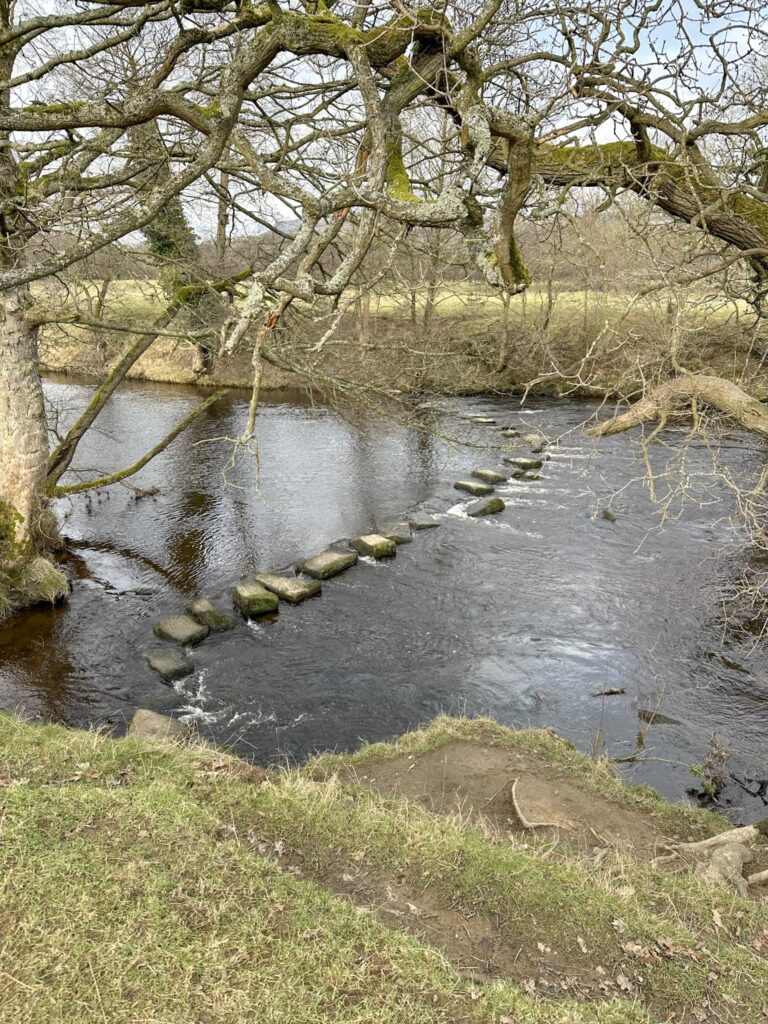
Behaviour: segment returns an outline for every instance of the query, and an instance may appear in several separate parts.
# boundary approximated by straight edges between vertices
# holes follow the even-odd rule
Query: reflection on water
[[[731,506],[703,448],[684,451],[690,500],[667,506],[665,526],[642,481],[645,471],[633,439],[623,436],[597,443],[584,438],[578,426],[593,408],[583,403],[542,403],[521,411],[515,400],[442,401],[433,433],[409,431],[372,412],[348,421],[328,409],[296,399],[264,405],[259,420],[258,458],[231,462],[232,441],[242,430],[246,397],[234,394],[213,408],[134,481],[140,492],[119,486],[102,495],[59,503],[76,585],[67,608],[33,611],[0,628],[0,706],[75,724],[94,722],[121,727],[138,705],[178,714],[247,755],[268,761],[392,736],[441,712],[487,713],[511,725],[550,725],[586,750],[597,742],[618,756],[634,750],[639,710],[658,707],[683,724],[647,727],[646,761],[627,767],[629,775],[679,797],[692,782],[684,764],[704,761],[712,732],[733,751],[731,768],[757,779],[768,778],[766,656],[725,647],[718,615],[721,593],[736,574],[738,556],[726,521]],[[438,515],[441,528],[420,534],[388,564],[365,564],[324,586],[323,597],[282,611],[274,623],[240,624],[232,632],[214,635],[195,651],[196,674],[172,688],[162,684],[143,662],[153,622],[198,594],[223,600],[237,577],[256,571],[286,567],[329,543],[425,508]],[[90,474],[131,464],[199,400],[193,390],[133,384],[112,400],[78,454],[75,469]],[[493,467],[511,441],[461,418],[474,410],[560,439],[538,481],[511,481],[499,488],[508,510],[491,520],[467,519],[452,482],[478,464]],[[64,425],[88,398],[85,386],[50,381],[46,390]],[[736,437],[721,455],[731,470],[754,472],[763,458],[751,441]],[[678,469],[681,435],[669,434],[669,446],[656,452],[660,494],[665,468]],[[734,814],[764,814],[762,802],[733,787]],[[597,514],[610,497],[616,523]],[[594,693],[622,687],[626,694],[600,699]],[[450,435],[469,441],[470,448],[450,443]]]

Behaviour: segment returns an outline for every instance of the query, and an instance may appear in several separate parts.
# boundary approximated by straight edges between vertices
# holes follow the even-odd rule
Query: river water
[[[745,565],[739,532],[730,523],[734,502],[705,445],[670,430],[653,455],[657,501],[651,500],[638,441],[628,434],[593,442],[580,428],[597,407],[583,402],[501,399],[447,399],[436,402],[427,432],[406,428],[379,411],[356,412],[351,419],[297,395],[264,402],[259,417],[258,456],[232,460],[232,440],[242,431],[247,395],[233,392],[131,482],[158,493],[141,496],[120,485],[101,495],[59,502],[64,535],[72,542],[73,593],[67,606],[33,611],[0,627],[0,708],[76,725],[97,724],[121,730],[139,706],[194,720],[204,733],[261,762],[294,761],[318,750],[355,748],[359,743],[392,737],[441,713],[488,714],[512,726],[550,726],[582,748],[624,757],[634,751],[639,728],[646,730],[642,759],[623,768],[627,780],[650,783],[677,799],[695,782],[686,765],[706,760],[712,739],[728,752],[727,810],[734,819],[763,816],[765,798],[747,794],[768,777],[768,660],[764,648],[734,641],[723,629],[722,605]],[[194,653],[196,674],[172,688],[145,665],[154,622],[199,594],[228,605],[232,583],[248,573],[283,568],[333,542],[418,511],[437,515],[440,528],[419,533],[390,563],[365,563],[324,586],[323,596],[296,607],[283,606],[275,621],[247,624],[209,638]],[[131,384],[114,397],[78,453],[75,468],[86,476],[131,464],[199,400],[199,392],[161,385]],[[508,507],[488,521],[467,519],[453,482],[477,466],[495,467],[513,445],[491,426],[476,426],[463,418],[474,412],[555,440],[539,480],[512,481],[498,488]],[[761,443],[738,433],[722,441],[719,462],[732,473],[755,477],[764,459]],[[56,424],[63,428],[91,394],[86,385],[51,380],[45,386]],[[641,714],[655,709],[673,721],[646,725]],[[593,696],[611,687],[624,693]]]

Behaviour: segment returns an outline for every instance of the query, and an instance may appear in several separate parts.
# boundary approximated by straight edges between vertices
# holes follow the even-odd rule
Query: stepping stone
[[[394,541],[396,545],[411,543],[412,537],[411,525],[407,522],[402,522],[392,525],[390,525],[381,530],[381,534],[389,539]]]
[[[145,709],[137,709],[133,716],[127,731],[127,736],[136,739],[156,741],[158,740],[167,741],[183,740],[190,736],[190,728],[183,723],[173,718]]]
[[[209,627],[198,622],[189,615],[177,615],[164,619],[154,625],[153,631],[159,638],[167,640],[183,645],[197,644],[207,637],[209,631]]]
[[[226,631],[234,627],[236,621],[233,617],[217,608],[208,599],[195,599],[187,604],[186,610],[198,622],[209,627],[210,632]]]
[[[543,465],[543,461],[544,460],[526,457],[506,457],[502,460],[507,464],[512,465],[524,470],[540,469]]]
[[[541,480],[541,474],[537,472],[524,471],[520,479],[529,480]]]
[[[277,611],[279,603],[277,595],[268,590],[259,582],[253,581],[240,584],[234,588],[232,595],[235,606],[247,617],[254,617]]]
[[[459,480],[454,484],[454,488],[468,493],[474,496],[485,496],[493,493],[494,488],[490,485],[466,480]]]
[[[396,552],[396,542],[388,537],[377,534],[370,534],[358,537],[351,542],[354,549],[361,555],[377,558],[393,557]]]
[[[324,580],[332,577],[354,566],[358,560],[358,552],[332,548],[330,548],[310,558],[305,562],[296,566],[296,574],[305,574],[319,580]]]
[[[282,600],[293,604],[297,604],[311,597],[321,593],[322,584],[318,579],[299,576],[290,577],[277,574],[258,574],[254,579]]]
[[[150,651],[146,656],[149,667],[159,674],[164,681],[171,682],[186,677],[194,671],[194,662],[183,652],[172,649],[163,648]]]
[[[507,427],[505,428],[501,428],[499,432],[502,436],[510,438],[520,437],[520,431],[514,428]]]
[[[436,521],[432,518],[427,516],[418,516],[408,521],[413,531],[418,532],[434,529],[439,527],[440,523]]]
[[[472,476],[480,480],[490,484],[496,484],[505,482],[509,479],[510,473],[502,473],[494,470],[482,469],[472,471]]]
[[[496,425],[497,421],[493,418],[482,416],[472,416],[470,418],[473,423],[480,425]]]
[[[465,508],[467,515],[471,517],[477,517],[499,513],[505,509],[505,503],[499,496],[494,496],[469,503]]]

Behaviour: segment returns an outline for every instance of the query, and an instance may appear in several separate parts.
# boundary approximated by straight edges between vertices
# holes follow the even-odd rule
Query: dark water
[[[76,543],[71,566],[77,578],[68,607],[33,612],[0,628],[0,707],[74,724],[101,723],[121,728],[139,705],[196,720],[203,731],[261,761],[300,758],[317,749],[345,749],[402,732],[442,712],[491,715],[509,725],[551,726],[583,749],[598,747],[620,757],[634,751],[640,710],[657,709],[678,723],[647,726],[644,760],[626,767],[627,778],[648,782],[679,798],[694,781],[685,765],[706,760],[712,734],[729,753],[729,772],[759,780],[768,778],[768,661],[763,650],[737,646],[722,633],[721,603],[742,570],[738,533],[728,523],[734,504],[705,447],[672,432],[654,455],[658,497],[684,483],[687,500],[650,501],[637,441],[625,435],[595,443],[584,437],[579,425],[595,410],[585,403],[454,400],[440,402],[430,434],[407,429],[372,411],[349,422],[329,409],[296,399],[264,405],[259,417],[259,456],[228,467],[234,437],[241,433],[247,396],[233,395],[216,407],[134,481],[160,493],[139,498],[121,486],[98,498],[59,503],[65,535]],[[194,652],[197,674],[172,689],[147,668],[142,652],[154,644],[150,627],[160,616],[180,610],[189,595],[219,597],[226,606],[233,581],[251,571],[281,568],[339,538],[370,530],[384,521],[424,509],[440,514],[441,528],[419,534],[390,564],[364,564],[324,586],[323,596],[296,608],[283,607],[278,619],[211,637]],[[200,398],[188,389],[133,384],[113,399],[78,455],[77,468],[89,474],[131,464]],[[473,426],[460,417],[476,411],[559,440],[538,481],[513,481],[499,489],[508,509],[491,520],[467,520],[451,483],[477,465],[497,465],[504,442],[492,428]],[[764,457],[756,442],[738,434],[725,441],[720,460],[734,473],[757,474]],[[51,381],[46,393],[63,426],[90,394],[86,386]],[[730,780],[726,792],[733,817],[764,815],[763,802]],[[600,698],[595,691],[622,687],[626,694]],[[616,522],[599,515],[609,501]]]

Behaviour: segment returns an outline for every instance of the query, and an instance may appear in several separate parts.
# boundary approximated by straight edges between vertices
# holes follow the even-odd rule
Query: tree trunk
[[[64,597],[70,588],[65,574],[43,555],[44,550],[59,544],[58,532],[53,515],[48,511],[45,490],[48,453],[48,437],[45,407],[37,357],[37,329],[28,322],[25,315],[30,299],[28,286],[8,290],[0,296],[0,619],[17,610],[39,602],[53,603]]]
[[[6,515],[17,516],[15,534],[16,543],[33,551],[39,549],[43,532],[41,520],[45,507],[45,483],[48,453],[47,423],[37,353],[37,329],[26,322],[25,313],[30,301],[28,286],[5,291],[0,302],[0,502]]]

